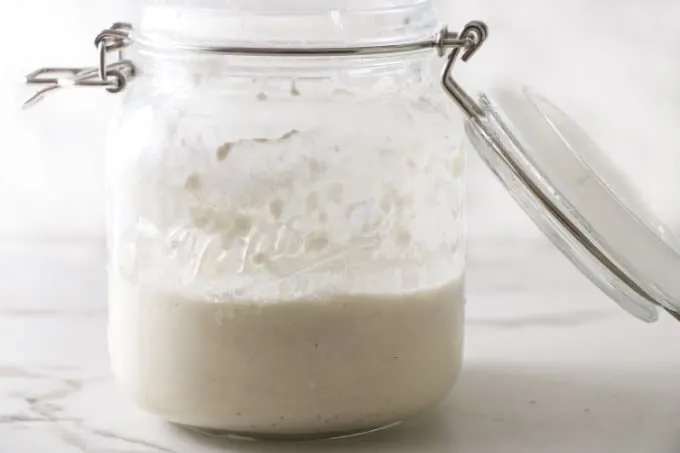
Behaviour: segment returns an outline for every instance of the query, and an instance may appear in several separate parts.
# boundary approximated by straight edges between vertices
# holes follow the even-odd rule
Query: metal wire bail
[[[160,52],[255,56],[298,57],[325,57],[382,55],[415,52],[434,48],[440,56],[444,56],[447,50],[451,50],[442,77],[442,86],[468,116],[482,115],[481,110],[468,94],[456,83],[452,76],[453,64],[459,57],[466,62],[481,46],[488,36],[487,25],[479,21],[474,21],[467,24],[460,33],[451,32],[445,27],[436,35],[427,39],[403,43],[362,46],[332,47],[299,47],[211,46],[153,40],[140,36],[134,38],[134,43]],[[98,50],[99,61],[97,67],[71,68],[41,68],[26,76],[26,83],[30,85],[46,85],[24,103],[24,108],[34,105],[48,94],[61,88],[70,87],[94,87],[105,88],[108,92],[115,93],[122,91],[135,72],[135,68],[132,62],[124,58],[123,50],[132,43],[132,27],[125,23],[114,23],[110,28],[103,31],[95,38],[95,45]],[[108,55],[115,52],[119,53],[116,61],[108,63]]]
[[[131,61],[124,59],[123,49],[131,44],[130,36],[131,26],[125,23],[114,23],[110,28],[103,31],[96,37],[95,42],[99,55],[99,61],[97,67],[49,67],[41,68],[27,75],[26,80],[27,85],[46,85],[31,96],[23,105],[24,110],[38,103],[48,94],[67,87],[90,87],[103,88],[112,93],[121,92],[125,87],[129,78],[134,75],[135,69]],[[107,63],[107,55],[117,51],[117,61]]]
[[[454,47],[448,57],[448,61],[442,74],[441,82],[444,89],[462,109],[469,118],[483,116],[483,111],[473,99],[460,86],[455,80],[452,75],[454,64],[463,50],[463,52],[460,58],[463,62],[467,61],[473,56],[486,40],[488,36],[488,28],[485,23],[478,21],[474,21],[467,24],[459,34],[458,37],[466,41],[468,45],[464,47]]]

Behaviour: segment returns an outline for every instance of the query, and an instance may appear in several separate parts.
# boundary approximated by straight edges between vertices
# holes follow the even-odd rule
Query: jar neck
[[[371,97],[387,95],[402,92],[407,88],[420,87],[432,83],[435,54],[430,50],[404,54],[369,57],[278,57],[214,55],[159,52],[139,45],[134,51],[133,58],[138,69],[138,83],[152,86],[154,90],[191,91],[206,89],[218,93],[237,94],[256,93],[298,95],[304,92],[308,96],[321,96],[354,94]]]
[[[249,84],[262,85],[269,90],[280,86],[294,92],[308,86],[308,91],[361,91],[363,95],[381,95],[402,90],[406,86],[419,85],[431,80],[433,51],[375,57],[242,57],[221,55],[162,53],[152,45],[144,46],[142,42],[207,47],[318,47],[331,48],[399,44],[429,39],[439,31],[440,23],[433,0],[138,0],[133,32],[137,37],[135,64],[139,67],[140,78],[154,84],[157,89],[164,87],[175,89],[185,86],[194,89],[204,87],[220,91],[230,90],[241,91]]]

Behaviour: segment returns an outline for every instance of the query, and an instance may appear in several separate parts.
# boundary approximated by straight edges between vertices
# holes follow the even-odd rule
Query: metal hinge
[[[134,75],[135,68],[132,62],[124,58],[123,50],[131,44],[130,34],[131,26],[125,23],[115,23],[110,28],[103,31],[97,36],[94,43],[98,50],[99,60],[98,65],[93,67],[49,67],[41,68],[27,75],[25,80],[28,85],[44,85],[23,104],[23,108],[31,107],[40,101],[48,94],[62,88],[73,87],[88,87],[102,88],[111,93],[121,92],[125,87],[129,78]],[[116,61],[108,63],[108,56],[112,53],[117,53]]]

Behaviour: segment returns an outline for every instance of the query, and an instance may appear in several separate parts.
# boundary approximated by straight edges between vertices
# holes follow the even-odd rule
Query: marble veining
[[[64,448],[67,452],[72,446],[76,451],[89,452],[99,451],[122,452],[173,452],[173,450],[143,439],[139,439],[109,430],[95,428],[88,426],[86,414],[70,413],[67,409],[68,400],[77,398],[84,388],[98,382],[109,382],[108,376],[83,378],[67,378],[47,372],[30,371],[18,366],[0,368],[0,379],[3,389],[3,408],[11,408],[8,414],[0,414],[0,446],[4,446],[8,449],[2,451],[38,451],[37,447],[22,445],[23,434],[45,436],[44,440],[56,443],[51,448]],[[98,397],[91,400],[93,410],[97,410]],[[46,433],[55,436],[52,440],[47,439]]]

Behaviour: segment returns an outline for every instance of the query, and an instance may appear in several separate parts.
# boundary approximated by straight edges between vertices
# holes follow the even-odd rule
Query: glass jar
[[[459,146],[462,129],[455,129],[457,111],[435,83],[432,49],[385,55],[329,57],[249,56],[180,51],[182,47],[231,45],[280,47],[298,37],[298,46],[392,44],[431,37],[439,25],[432,3],[413,0],[358,2],[334,12],[316,2],[271,2],[266,7],[250,0],[229,5],[200,2],[188,7],[170,2],[145,2],[134,30],[135,41],[129,52],[137,73],[127,88],[108,140],[110,349],[113,371],[120,386],[140,407],[169,421],[188,426],[252,436],[327,436],[370,430],[398,422],[437,404],[449,391],[460,370],[463,332],[464,218],[463,206],[464,158]]]
[[[533,220],[575,265],[616,302],[640,319],[654,321],[660,307],[680,320],[680,246],[668,227],[643,204],[636,191],[574,122],[545,98],[530,90],[503,89],[471,98],[452,77],[454,62],[468,60],[486,39],[486,25],[471,21],[459,34],[437,29],[437,15],[428,0],[337,0],[318,5],[316,0],[145,0],[134,28],[118,23],[98,36],[99,64],[94,68],[42,69],[28,75],[28,83],[46,85],[26,105],[63,86],[92,86],[126,94],[108,140],[110,348],[113,371],[120,385],[142,408],[174,423],[205,430],[255,437],[330,437],[387,427],[437,404],[449,391],[461,369],[465,270],[464,159],[454,106],[462,112],[468,141]],[[434,85],[434,51],[448,57],[439,88]],[[130,45],[130,60],[121,52]]]

